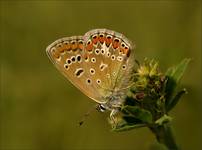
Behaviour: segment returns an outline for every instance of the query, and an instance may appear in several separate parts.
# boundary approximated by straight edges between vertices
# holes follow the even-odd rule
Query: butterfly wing
[[[131,72],[134,65],[134,54],[132,50],[132,43],[125,37],[121,34],[117,32],[111,30],[103,29],[97,29],[87,32],[84,36],[85,52],[90,55],[90,59],[93,59],[97,61],[93,65],[93,61],[89,62],[89,65],[97,72],[93,75],[92,79],[94,83],[95,82],[99,85],[97,90],[100,92],[103,97],[107,97],[115,91],[125,88],[128,86],[130,79],[132,73]]]
[[[82,91],[86,95],[94,100],[99,103],[104,103],[107,101],[106,97],[112,95],[114,91],[124,88],[128,85],[129,80],[134,61],[132,61],[134,57],[132,54],[132,45],[130,41],[121,34],[114,31],[109,30],[105,29],[96,29],[88,32],[83,36],[77,36],[62,38],[54,42],[48,46],[46,50],[49,57],[58,70],[74,85]]]
[[[46,50],[47,54],[52,62],[56,67],[72,84],[78,88],[85,94],[94,100],[99,103],[105,102],[103,98],[102,100],[100,93],[95,89],[97,88],[93,83],[88,67],[86,63],[89,56],[85,53],[84,49],[84,45],[83,36],[75,36],[71,37],[67,37],[59,39],[54,42],[48,46]]]

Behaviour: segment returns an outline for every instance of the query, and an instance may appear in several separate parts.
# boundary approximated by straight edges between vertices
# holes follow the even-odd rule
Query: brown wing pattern
[[[98,102],[102,102],[101,98],[100,100],[101,95],[94,90],[96,90],[92,83],[92,81],[89,77],[89,75],[86,69],[86,63],[84,57],[85,56],[83,40],[83,36],[75,36],[73,37],[68,37],[57,40],[51,44],[47,47],[46,51],[49,57],[58,70],[74,85],[78,88],[85,94],[89,97]]]
[[[130,61],[134,58],[132,50],[132,45],[130,41],[125,37],[121,34],[114,31],[109,30],[105,29],[96,29],[88,32],[83,36],[77,36],[62,38],[54,42],[48,46],[46,50],[49,57],[58,70],[73,84],[89,97],[99,103],[105,103],[106,101],[105,97],[109,96],[116,90],[123,88],[127,85],[128,80],[127,76],[131,74],[131,66],[133,66],[133,61]]]
[[[98,60],[94,66],[97,70],[96,74],[97,73],[94,77],[95,79],[98,78],[101,80],[100,89],[102,93],[104,88],[106,90],[105,91],[104,95],[107,96],[111,93],[107,91],[112,91],[117,90],[121,88],[126,88],[124,87],[128,85],[127,83],[129,78],[128,77],[131,73],[131,66],[133,66],[134,61],[130,61],[134,58],[134,52],[133,54],[132,47],[133,49],[131,42],[125,37],[121,34],[111,30],[103,29],[97,29],[87,32],[84,36],[84,40],[86,53],[90,53],[91,54]],[[103,69],[101,68],[104,67]]]

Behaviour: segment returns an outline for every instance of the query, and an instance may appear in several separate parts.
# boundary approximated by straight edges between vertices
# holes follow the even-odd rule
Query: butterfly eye
[[[101,104],[100,103],[96,109],[101,112],[105,112],[106,110],[106,108]]]

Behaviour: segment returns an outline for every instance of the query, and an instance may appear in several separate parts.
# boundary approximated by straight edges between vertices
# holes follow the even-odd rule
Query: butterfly
[[[98,107],[101,111],[107,110],[111,111],[110,118],[113,119],[115,115],[120,109],[124,102],[124,99],[126,95],[127,89],[131,82],[132,74],[135,61],[134,56],[134,45],[122,34],[111,30],[105,29],[94,29],[89,31],[82,36],[76,36],[60,38],[51,44],[46,48],[47,55],[58,70],[75,86],[82,92],[90,98],[99,104]]]

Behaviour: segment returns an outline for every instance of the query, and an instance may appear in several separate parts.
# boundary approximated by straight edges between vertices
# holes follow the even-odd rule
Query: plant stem
[[[171,127],[169,123],[164,123],[166,124],[155,126],[149,127],[151,130],[155,135],[158,142],[165,145],[169,150],[179,150],[178,146],[177,146],[176,142],[172,133]]]

